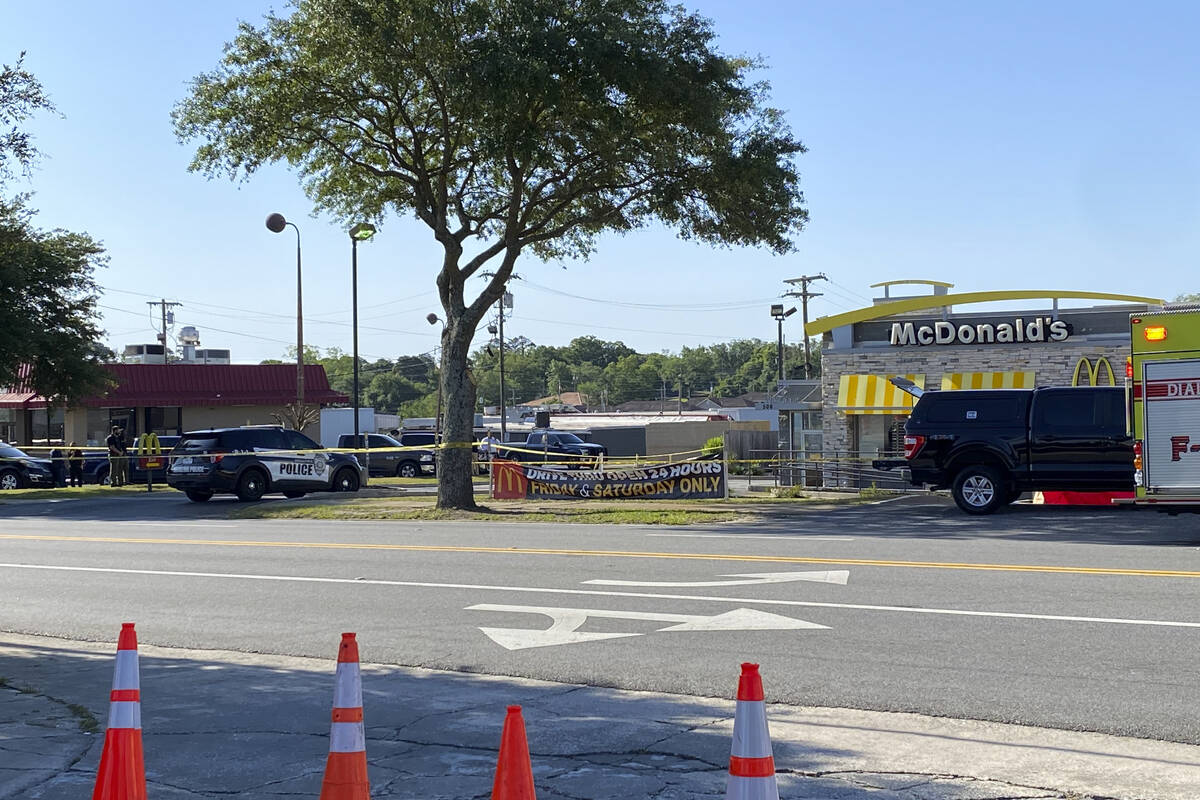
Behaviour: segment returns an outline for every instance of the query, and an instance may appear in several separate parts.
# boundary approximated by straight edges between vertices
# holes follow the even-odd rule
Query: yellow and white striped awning
[[[1035,373],[1030,371],[1016,372],[987,372],[943,373],[940,390],[1035,388],[1034,377]]]
[[[906,414],[910,413],[917,399],[896,387],[888,381],[894,375],[880,374],[850,374],[840,376],[837,404],[837,410],[849,414]],[[916,386],[924,388],[925,375],[908,374],[901,376],[913,382]]]

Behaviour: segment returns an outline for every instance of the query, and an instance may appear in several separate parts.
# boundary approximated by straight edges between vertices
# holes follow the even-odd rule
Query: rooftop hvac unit
[[[122,353],[122,359],[123,363],[142,364],[166,364],[166,351],[164,345],[157,343],[151,344],[142,344],[126,345]]]
[[[231,354],[229,349],[221,349],[206,348],[195,350],[194,363],[209,364],[231,364]]]
[[[179,333],[178,340],[181,345],[200,345],[200,336],[197,328],[189,325],[182,328]]]

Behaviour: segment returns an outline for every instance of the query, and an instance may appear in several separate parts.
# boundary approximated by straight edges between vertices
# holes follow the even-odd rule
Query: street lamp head
[[[288,223],[283,215],[278,213],[271,213],[266,220],[266,227],[271,231],[277,233],[282,232]]]
[[[429,324],[433,325],[441,321],[437,314],[432,312],[426,315],[426,319]]]
[[[776,317],[782,316],[784,312],[784,308],[782,304],[773,304],[770,308],[770,312],[771,316]]]
[[[349,234],[352,239],[358,241],[365,241],[370,239],[376,233],[376,227],[368,223],[357,223],[350,229]]]
[[[783,315],[784,318],[789,317],[793,314],[797,312],[797,307],[792,307],[786,311]]]

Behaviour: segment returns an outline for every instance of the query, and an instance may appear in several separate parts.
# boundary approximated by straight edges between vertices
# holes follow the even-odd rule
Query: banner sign
[[[598,471],[573,470],[528,465],[511,461],[497,460],[492,462],[492,491],[494,499],[553,499],[572,500],[725,498],[726,476],[723,461],[696,461]]]

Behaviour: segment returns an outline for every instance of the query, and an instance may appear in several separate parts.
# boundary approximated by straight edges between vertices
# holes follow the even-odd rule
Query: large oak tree
[[[215,70],[198,76],[173,117],[181,141],[199,140],[192,168],[208,175],[248,176],[265,163],[285,161],[295,169],[318,209],[345,221],[414,213],[443,249],[437,283],[445,318],[441,352],[448,449],[439,472],[439,506],[473,508],[469,464],[475,389],[468,367],[469,345],[479,322],[500,297],[522,252],[541,258],[587,257],[604,231],[624,232],[658,221],[685,237],[719,244],[762,245],[783,253],[807,219],[793,157],[805,151],[777,111],[767,105],[765,84],[750,81],[755,61],[720,53],[709,21],[662,0],[297,0],[285,16],[268,15],[262,25],[243,24]],[[466,282],[487,270],[491,278],[474,297]]]

